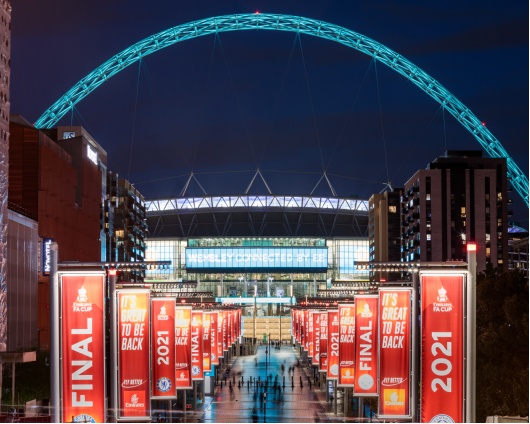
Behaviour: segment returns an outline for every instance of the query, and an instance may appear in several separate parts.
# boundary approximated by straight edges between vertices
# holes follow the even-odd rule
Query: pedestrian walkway
[[[206,423],[223,422],[231,423],[244,422],[309,422],[328,421],[326,417],[328,412],[325,408],[325,393],[319,395],[309,387],[308,378],[303,367],[296,367],[297,359],[293,347],[284,345],[279,349],[272,348],[270,353],[266,353],[267,346],[259,346],[256,355],[237,357],[231,366],[230,375],[223,382],[223,387],[217,386],[214,397],[206,397],[199,420]],[[198,416],[201,411],[195,411],[194,418]],[[191,422],[191,416],[186,421]]]

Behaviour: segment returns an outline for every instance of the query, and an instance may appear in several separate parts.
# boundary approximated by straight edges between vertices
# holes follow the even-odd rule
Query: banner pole
[[[466,369],[466,404],[465,410],[466,422],[476,422],[475,412],[476,414],[476,274],[476,267],[477,263],[476,256],[476,251],[477,245],[470,242],[467,246],[467,256],[468,268],[466,288],[467,292],[467,344],[466,348],[467,352]]]
[[[50,392],[51,418],[52,423],[61,423],[60,396],[60,327],[59,323],[60,315],[58,272],[58,243],[51,243],[50,250],[50,342],[50,384],[51,388]]]
[[[113,269],[108,270],[109,286],[109,293],[110,303],[109,308],[110,320],[110,374],[109,378],[110,382],[110,403],[111,409],[110,418],[110,422],[116,422],[118,414],[118,398],[117,393],[118,389],[117,380],[117,327],[116,304],[116,287],[117,271]]]
[[[412,334],[412,377],[411,382],[412,386],[411,391],[411,405],[412,409],[411,414],[412,422],[415,423],[419,422],[418,418],[419,406],[419,399],[418,392],[419,388],[420,362],[419,358],[421,351],[421,341],[419,336],[418,321],[419,291],[419,273],[415,270],[412,274],[413,286],[413,296],[411,316],[412,316],[411,330]]]

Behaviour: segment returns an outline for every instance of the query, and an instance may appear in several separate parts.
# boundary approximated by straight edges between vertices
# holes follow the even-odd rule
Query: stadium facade
[[[171,260],[172,266],[165,270],[147,270],[146,281],[162,284],[166,290],[171,286],[173,290],[184,293],[192,291],[205,296],[209,293],[218,298],[231,297],[290,297],[343,295],[369,282],[368,271],[356,269],[355,262],[369,260],[368,223],[368,201],[358,199],[331,197],[256,195],[211,196],[150,201],[146,203],[149,234],[146,244],[146,261]]]

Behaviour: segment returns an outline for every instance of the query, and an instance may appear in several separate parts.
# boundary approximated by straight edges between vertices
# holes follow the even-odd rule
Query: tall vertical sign
[[[217,327],[218,331],[217,336],[217,357],[219,358],[223,358],[224,352],[224,334],[223,329],[225,324],[224,323],[224,311],[218,311],[218,322]]]
[[[314,323],[313,319],[314,311],[310,310],[308,311],[307,322],[307,340],[308,340],[307,344],[308,358],[312,361],[314,354],[314,334],[313,327]]]
[[[338,386],[345,387],[354,387],[355,365],[355,306],[352,304],[343,304],[338,306],[339,322],[339,373]]]
[[[377,343],[378,327],[377,322],[379,297],[372,295],[356,295],[355,300],[355,363],[356,369],[354,391],[354,396],[377,396],[377,368],[378,364],[377,359]]]
[[[211,345],[210,349],[211,355],[211,365],[219,365],[219,360],[217,355],[218,351],[217,348],[218,326],[218,312],[213,310],[210,314],[210,341]]]
[[[319,372],[327,372],[328,368],[328,311],[324,311],[320,313],[320,339],[319,356],[320,354],[319,361]]]
[[[435,275],[425,273],[420,275],[421,291],[421,331],[422,347],[421,418],[422,422],[464,422],[464,417],[464,301],[464,274],[446,273]]]
[[[327,380],[338,380],[339,376],[339,323],[338,310],[328,310],[328,354],[327,358],[328,362],[328,369]]]
[[[176,390],[174,380],[175,373],[174,366],[176,357],[175,354],[175,311],[176,303],[175,298],[160,298],[151,298],[151,358],[152,360],[151,399],[170,399],[176,397]]]
[[[379,358],[380,365],[379,388],[379,416],[385,418],[405,419],[411,416],[410,400],[411,380],[411,315],[410,310],[412,293],[410,289],[385,288],[379,290],[379,306],[380,310],[379,321]]]
[[[312,364],[318,366],[320,362],[320,333],[321,329],[320,327],[321,311],[314,311],[313,314],[313,351]]]
[[[203,328],[202,324],[203,312],[202,310],[192,310],[191,331],[191,372],[192,380],[204,380],[203,355]]]
[[[211,349],[211,328],[212,312],[203,312],[203,318],[202,316],[203,322],[203,371],[208,372],[212,370]]]
[[[175,371],[175,381],[176,389],[192,389],[191,374],[191,306],[177,306],[175,309],[175,346],[176,350]]]
[[[306,309],[303,312],[303,319],[304,327],[303,338],[303,342],[304,350],[309,353],[309,311],[310,310]]]
[[[61,274],[62,299],[61,308],[62,317],[61,324],[61,333],[62,413],[61,422],[79,421],[104,423],[106,418],[105,403],[105,366],[104,362],[105,352],[104,343],[105,337],[104,314],[104,274],[95,274],[73,275]]]
[[[118,363],[119,405],[118,418],[137,420],[150,420],[150,389],[149,385],[150,375],[149,294],[149,290],[141,289],[117,290],[118,308]]]

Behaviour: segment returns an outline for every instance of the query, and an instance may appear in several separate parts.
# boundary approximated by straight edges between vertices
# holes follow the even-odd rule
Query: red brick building
[[[106,177],[106,153],[85,131],[71,131],[68,140],[56,142],[42,131],[36,129],[29,123],[19,116],[12,116],[10,121],[9,190],[9,202],[27,211],[27,215],[38,221],[38,230],[40,239],[51,239],[58,244],[59,261],[100,261],[102,248],[100,233],[102,193],[106,192],[103,183]],[[39,271],[39,344],[42,350],[49,348],[49,278]]]

